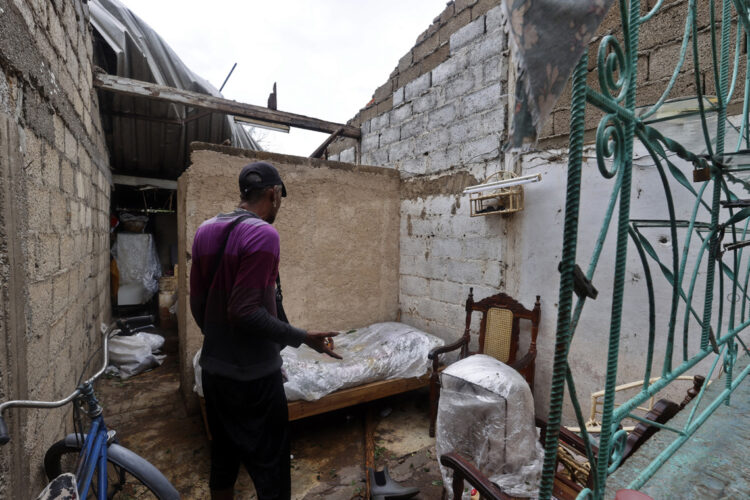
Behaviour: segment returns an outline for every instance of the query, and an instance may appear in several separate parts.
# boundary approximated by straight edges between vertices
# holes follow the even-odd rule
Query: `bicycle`
[[[36,401],[24,400],[8,401],[0,404],[0,446],[11,441],[2,412],[12,407],[33,408],[57,408],[72,402],[74,406],[74,432],[51,446],[45,454],[44,467],[47,478],[52,481],[65,472],[74,472],[79,498],[93,498],[100,500],[119,498],[156,498],[162,500],[180,499],[179,493],[156,467],[138,455],[117,443],[115,430],[107,430],[102,414],[103,409],[96,397],[93,384],[106,370],[108,363],[108,340],[119,329],[127,334],[133,324],[153,321],[153,317],[145,316],[116,322],[109,326],[103,334],[103,367],[84,383],[79,380],[79,386],[67,397],[58,401]],[[91,422],[88,431],[84,433],[79,412],[84,412]],[[97,353],[95,351],[84,366],[83,373]]]

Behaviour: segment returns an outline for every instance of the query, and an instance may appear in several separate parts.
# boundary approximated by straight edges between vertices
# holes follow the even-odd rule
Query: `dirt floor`
[[[117,379],[102,379],[98,384],[97,390],[104,406],[105,418],[111,428],[117,430],[120,442],[152,463],[163,472],[185,499],[208,499],[209,444],[200,414],[187,415],[179,391],[179,374],[177,354],[169,354],[161,367],[125,381]],[[366,404],[292,422],[292,490],[294,499],[349,499],[364,498],[365,488],[364,458],[365,441],[364,436]],[[421,489],[417,499],[439,499],[442,495],[442,483],[434,448],[434,439],[428,437],[428,395],[426,389],[370,403],[375,425],[375,462],[378,469],[387,465],[393,479],[406,486],[416,486]],[[235,499],[256,499],[251,481],[243,469],[237,482]]]

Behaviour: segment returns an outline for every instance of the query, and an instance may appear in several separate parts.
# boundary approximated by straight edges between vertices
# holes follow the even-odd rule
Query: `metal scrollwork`
[[[592,490],[588,488],[585,488],[577,495],[576,500],[593,500],[594,498]]]
[[[619,466],[623,458],[628,435],[627,431],[621,429],[616,432],[612,438],[612,443],[610,460],[610,464],[607,470],[608,475],[609,474],[613,473]]]
[[[611,35],[606,35],[600,43],[598,53],[598,74],[600,87],[603,94],[617,102],[621,102],[627,93],[629,82],[630,69],[628,63],[617,39]],[[617,94],[616,98],[613,93]]]
[[[603,117],[599,123],[596,136],[596,155],[597,163],[600,173],[606,178],[611,178],[615,176],[626,159],[625,156],[625,131],[622,123],[616,115],[608,114]],[[605,160],[609,158],[613,159],[613,164],[611,170],[607,168]]]

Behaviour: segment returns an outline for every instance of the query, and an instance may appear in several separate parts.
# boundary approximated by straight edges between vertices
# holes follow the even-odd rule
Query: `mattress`
[[[417,377],[427,373],[431,364],[427,356],[429,351],[445,344],[442,339],[411,326],[396,322],[384,322],[342,332],[334,339],[335,351],[344,358],[337,360],[313,350],[303,345],[298,348],[286,347],[281,353],[286,379],[285,390],[288,401],[301,400],[313,401],[338,390],[384,380]],[[201,375],[199,363],[200,355],[199,350],[193,361],[195,372],[195,392],[202,396]]]

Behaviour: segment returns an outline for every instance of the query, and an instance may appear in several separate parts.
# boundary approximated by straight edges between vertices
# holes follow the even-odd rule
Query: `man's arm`
[[[266,309],[263,300],[273,289],[278,268],[279,246],[278,232],[270,226],[258,227],[258,232],[242,254],[234,284],[230,294],[228,306],[228,318],[232,325],[253,335],[258,335],[279,344],[297,347],[306,339],[307,332],[280,321]]]

